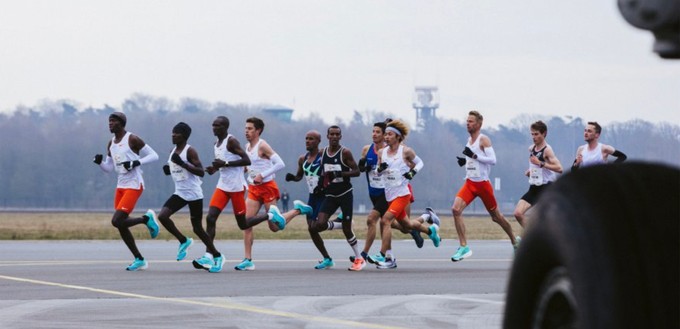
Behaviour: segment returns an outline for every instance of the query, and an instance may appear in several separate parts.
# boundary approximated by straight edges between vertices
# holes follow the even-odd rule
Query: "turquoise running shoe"
[[[191,247],[193,243],[193,239],[188,237],[186,237],[186,241],[185,242],[180,244],[179,247],[176,260],[179,261],[183,260],[187,255],[187,250]]]
[[[430,232],[429,236],[431,240],[432,240],[435,247],[438,247],[440,243],[441,239],[438,233],[439,228],[437,224],[432,224],[430,227]]]
[[[313,208],[302,201],[300,200],[294,200],[293,202],[294,206],[294,210],[295,209],[299,210],[302,215],[311,215],[313,212]]]
[[[378,269],[393,269],[397,268],[397,265],[396,258],[392,258],[390,259],[386,259],[382,262],[378,263],[379,264],[375,267]]]
[[[250,271],[255,270],[255,266],[251,259],[245,258],[244,258],[242,262],[234,267],[235,270],[244,271]]]
[[[225,260],[223,256],[219,256],[214,258],[214,262],[212,266],[209,270],[210,273],[217,273],[221,271],[226,260]]]
[[[340,223],[344,220],[344,216],[342,212],[340,212],[337,217],[333,220],[333,222]]]
[[[148,261],[137,258],[134,258],[136,259],[125,269],[128,271],[133,271],[144,270],[148,268]]]
[[[460,246],[457,250],[455,254],[451,257],[451,260],[455,262],[460,261],[472,255],[472,252],[469,246]]]
[[[373,255],[369,255],[366,260],[370,263],[372,264],[376,264],[376,265],[382,262],[385,262],[385,257],[381,254],[380,253]]]
[[[148,219],[146,223],[146,225],[149,231],[151,238],[154,239],[158,236],[160,228],[158,224],[158,222],[156,214],[152,209],[149,209],[146,213],[145,215]]]
[[[208,270],[213,266],[214,262],[213,257],[207,253],[205,255],[200,258],[196,259],[192,261],[192,265],[197,269],[201,269]]]
[[[279,229],[279,230],[283,230],[285,228],[286,222],[285,218],[283,216],[277,207],[273,205],[270,205],[268,213],[272,215],[272,217],[271,221],[277,225]]]
[[[324,269],[329,269],[333,267],[334,265],[334,261],[330,258],[324,258],[324,260],[319,262],[315,267],[315,269],[321,270]]]

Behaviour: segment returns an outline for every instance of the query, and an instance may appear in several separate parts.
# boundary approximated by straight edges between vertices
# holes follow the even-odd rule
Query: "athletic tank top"
[[[410,170],[410,169],[403,159],[403,145],[399,145],[396,153],[392,155],[388,154],[389,147],[383,147],[381,157],[383,162],[388,163],[388,168],[382,171],[381,175],[383,178],[385,185],[385,196],[387,201],[389,202],[401,196],[409,195],[410,193],[408,186],[409,181],[402,175]]]
[[[308,189],[309,193],[313,194],[314,190],[318,184],[319,178],[319,174],[321,167],[321,160],[322,156],[321,152],[317,153],[316,157],[310,162],[310,156],[309,152],[305,154],[305,159],[302,165],[303,173]]]
[[[168,160],[168,164],[170,168],[171,176],[175,183],[175,194],[187,201],[191,201],[198,200],[203,198],[203,194],[201,186],[202,182],[201,178],[192,173],[171,161],[172,156],[176,150],[176,145],[170,154]],[[187,152],[190,147],[187,143],[179,155],[183,161],[188,162]]]
[[[251,163],[247,170],[247,180],[249,184],[253,184],[253,179],[259,174],[273,166],[271,160],[262,158],[259,157],[259,147],[263,139],[260,139],[254,146],[248,145],[246,148],[246,152],[250,159]],[[268,182],[274,179],[275,174],[273,173],[263,178],[262,183]]]
[[[466,179],[468,179],[475,182],[488,181],[490,173],[491,165],[482,163],[470,157],[466,157]],[[479,145],[480,140],[486,135],[480,134],[477,138],[473,144],[470,144],[471,138],[468,138],[468,142],[465,144],[476,154],[482,154],[483,152]]]
[[[375,170],[371,170],[366,173],[366,177],[368,184],[368,190],[370,196],[379,196],[384,194],[384,184],[382,175],[378,175]],[[378,155],[375,151],[375,145],[376,144],[372,143],[369,148],[366,155],[366,166],[372,168],[376,168],[378,160]]]
[[[118,175],[117,180],[117,188],[121,188],[140,189],[144,184],[142,174],[143,172],[140,166],[135,167],[129,171],[124,168],[122,162],[139,160],[141,158],[129,147],[129,137],[133,134],[127,131],[119,143],[115,143],[115,135],[112,139],[111,146],[108,148],[114,163],[114,167]]]
[[[581,152],[582,157],[582,161],[579,167],[583,167],[606,163],[606,162],[602,155],[602,144],[598,143],[596,147],[591,151],[589,148],[588,143],[584,145]]]
[[[538,186],[552,182],[556,180],[556,173],[546,168],[542,168],[538,165],[533,164],[529,160],[529,184]],[[536,151],[535,145],[532,147],[531,154],[537,157],[540,162],[545,162],[544,152],[549,145],[547,144],[540,150]]]
[[[323,184],[325,188],[325,195],[335,197],[341,196],[352,190],[352,186],[348,177],[339,177],[332,180],[329,180],[327,175],[324,175],[324,180]],[[343,163],[342,152],[345,147],[341,147],[335,154],[331,155],[328,152],[328,148],[323,148],[322,167],[324,172],[339,171],[347,172],[351,169]]]
[[[220,178],[216,187],[227,192],[237,192],[244,191],[247,186],[243,174],[243,167],[223,167],[219,169]],[[241,157],[227,150],[228,140],[231,138],[236,138],[229,134],[225,138],[220,146],[215,143],[214,150],[215,159],[218,159],[230,162],[239,160]]]

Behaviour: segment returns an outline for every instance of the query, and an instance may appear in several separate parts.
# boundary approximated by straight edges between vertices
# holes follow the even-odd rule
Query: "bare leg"
[[[463,211],[467,205],[460,197],[456,197],[452,209],[454,219],[456,231],[459,239],[460,246],[466,246],[467,242],[465,234],[465,227],[463,217],[462,215]]]

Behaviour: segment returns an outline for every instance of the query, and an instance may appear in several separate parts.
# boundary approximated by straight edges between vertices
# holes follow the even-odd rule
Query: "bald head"
[[[318,131],[314,130],[311,130],[306,133],[305,138],[305,142],[306,150],[308,151],[312,151],[317,150],[321,140],[321,135]]]

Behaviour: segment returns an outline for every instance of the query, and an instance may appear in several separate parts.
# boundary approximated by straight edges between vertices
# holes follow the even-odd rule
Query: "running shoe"
[[[214,262],[212,266],[209,270],[209,272],[213,273],[217,273],[221,271],[226,260],[225,260],[223,256],[219,256],[219,257],[214,258]]]
[[[348,268],[349,271],[360,271],[365,267],[366,263],[366,261],[362,258],[356,258],[353,263],[351,267]]]
[[[199,269],[209,270],[212,266],[214,263],[213,256],[207,253],[206,254],[200,258],[196,259],[192,261],[194,268]]]
[[[451,260],[455,262],[460,261],[472,255],[472,252],[469,246],[460,246],[457,250],[455,254],[451,257]]]
[[[440,226],[440,220],[438,216],[431,207],[426,207],[428,208],[425,208],[426,213],[429,214],[430,218],[427,222],[431,224],[435,224],[438,226]]]
[[[187,255],[187,250],[191,247],[193,243],[193,239],[188,237],[186,237],[186,241],[185,242],[180,244],[179,247],[176,260],[179,261],[183,260]]]
[[[435,247],[438,247],[440,243],[441,239],[438,233],[439,228],[437,224],[433,224],[428,228],[430,228],[430,232],[429,236],[431,240],[432,240]]]
[[[134,258],[136,259],[125,269],[128,271],[133,271],[144,270],[148,268],[148,261],[137,258]]]
[[[392,269],[397,268],[397,265],[396,258],[388,258],[390,259],[386,259],[382,262],[378,263],[377,268],[380,269]]]
[[[242,271],[250,271],[255,270],[255,266],[251,259],[245,258],[244,258],[242,262],[234,267],[235,270]]]
[[[294,200],[293,202],[294,206],[294,210],[295,209],[299,210],[302,215],[311,215],[313,212],[313,208],[302,201],[300,200]]]
[[[268,213],[272,215],[272,217],[271,221],[278,226],[279,230],[283,230],[285,228],[286,222],[285,218],[283,216],[277,207],[273,205],[270,205]]]
[[[368,258],[368,254],[367,253],[362,251],[361,253],[361,257],[365,260]],[[349,258],[350,262],[354,262],[355,260],[355,256],[349,256]]]
[[[149,209],[146,213],[145,215],[148,219],[146,223],[146,225],[149,231],[151,238],[154,239],[158,236],[160,228],[159,227],[157,217],[155,212],[151,209]]]
[[[319,262],[315,267],[315,269],[320,269],[318,270],[325,269],[329,269],[333,267],[334,265],[334,261],[330,258],[324,258],[323,261],[319,261]]]
[[[372,264],[378,264],[385,261],[385,257],[381,254],[379,253],[374,255],[370,255],[367,257],[367,261]]]
[[[422,237],[420,233],[420,231],[413,229],[415,230],[411,230],[410,234],[411,234],[418,248],[422,248],[424,243],[424,239]]]

